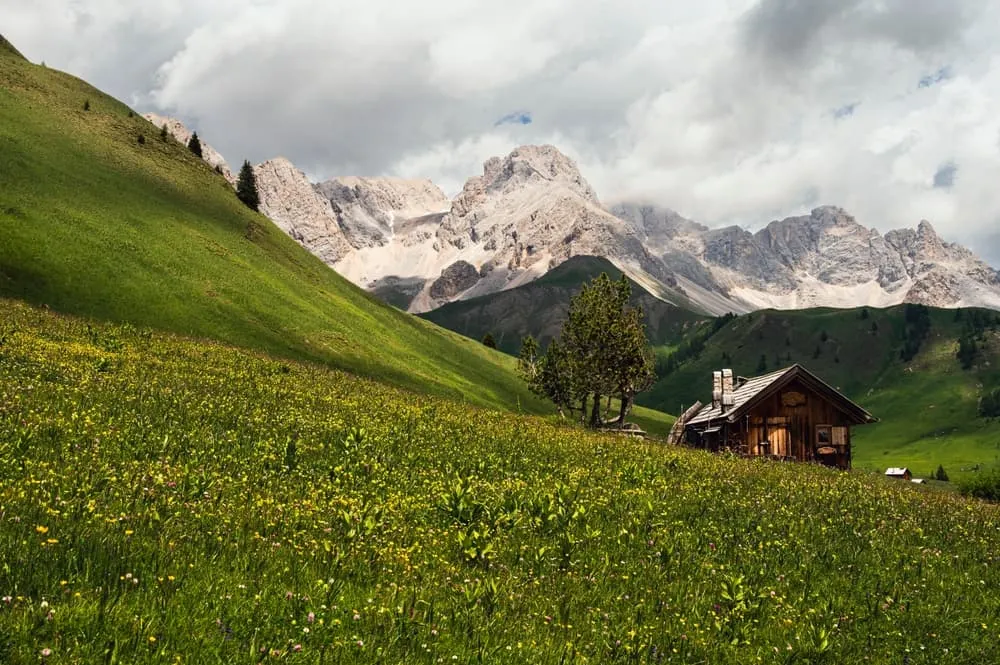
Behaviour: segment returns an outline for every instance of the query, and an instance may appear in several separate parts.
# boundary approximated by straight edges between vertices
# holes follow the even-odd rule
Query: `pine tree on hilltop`
[[[497,349],[497,344],[493,335],[489,332],[487,332],[482,339],[482,344],[488,348]]]
[[[202,147],[200,140],[196,132],[194,132],[191,137],[187,145],[188,149],[195,155],[200,158],[203,158],[203,154]]]
[[[237,196],[246,206],[255,211],[259,211],[260,200],[254,172],[248,160],[245,160],[238,176],[237,186],[236,190]]]

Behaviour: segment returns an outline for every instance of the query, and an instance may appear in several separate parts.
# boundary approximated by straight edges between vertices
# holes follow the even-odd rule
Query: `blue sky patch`
[[[834,110],[833,114],[836,119],[843,119],[854,115],[855,111],[860,104],[860,102],[854,102],[840,107]]]
[[[946,66],[931,74],[925,75],[920,80],[918,86],[920,88],[927,88],[949,79],[952,78],[953,74],[950,66]]]
[[[958,169],[957,165],[953,162],[946,162],[939,167],[934,176],[933,183],[934,188],[943,189],[952,189]]]
[[[530,125],[533,121],[531,111],[517,111],[507,114],[496,121],[494,126],[509,125]]]

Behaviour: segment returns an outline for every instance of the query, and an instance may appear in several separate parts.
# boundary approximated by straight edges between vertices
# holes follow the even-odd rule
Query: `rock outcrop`
[[[317,192],[305,174],[285,158],[277,158],[253,167],[260,197],[260,211],[267,216],[281,229],[329,265],[334,265],[354,250],[338,224],[338,219],[329,201]]]
[[[473,287],[480,280],[480,273],[473,265],[460,259],[443,270],[440,277],[431,284],[429,291],[432,298],[443,300],[449,300],[455,296]]]
[[[328,199],[338,219],[339,224],[352,246],[358,249],[387,245],[394,235],[397,223],[401,225],[411,220],[447,211],[452,203],[441,190],[429,180],[411,180],[391,178],[338,177],[314,186],[318,193]]]

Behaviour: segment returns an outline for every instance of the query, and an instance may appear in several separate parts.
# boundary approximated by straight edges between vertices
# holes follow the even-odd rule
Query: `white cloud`
[[[695,3],[646,0],[428,0],[422,3],[291,0],[137,3],[126,0],[0,0],[0,22],[6,35],[31,58],[72,71],[122,97],[180,115],[233,161],[285,155],[316,177],[359,172],[431,177],[452,193],[488,158],[526,142],[552,142],[574,157],[605,202],[634,197],[660,203],[708,224],[742,223],[752,226],[826,202],[845,206],[864,223],[884,230],[929,218],[944,236],[969,243],[995,261],[1000,260],[996,231],[1000,207],[1000,59],[991,57],[1000,34],[1000,8],[972,0],[706,0]],[[532,113],[531,125],[493,125],[514,108]],[[934,187],[935,174],[947,163],[956,167],[952,187]]]

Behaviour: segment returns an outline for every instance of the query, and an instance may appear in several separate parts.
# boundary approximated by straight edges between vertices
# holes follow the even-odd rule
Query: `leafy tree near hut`
[[[259,211],[260,199],[255,176],[253,169],[248,160],[245,160],[240,170],[238,177],[236,190],[237,196],[246,206],[255,211]],[[495,342],[492,348],[495,348]],[[484,338],[483,342],[486,343]]]
[[[571,416],[578,408],[582,419],[595,428],[602,424],[601,413],[602,397],[617,396],[620,400],[618,423],[623,425],[637,394],[649,388],[655,377],[653,355],[646,338],[641,309],[632,308],[628,304],[632,289],[626,277],[614,282],[604,273],[588,284],[572,299],[568,316],[558,339],[552,341],[543,357],[537,357],[537,344],[529,337],[524,340],[519,360],[519,369],[533,391],[551,400],[562,412],[569,411]]]
[[[581,417],[586,413],[586,394],[581,392],[583,384],[579,380],[580,367],[559,343],[558,339],[552,339],[545,354],[540,360],[536,377],[530,386],[534,393],[555,403],[561,418],[568,412],[572,418],[575,405],[581,404]]]
[[[201,142],[196,131],[191,136],[188,142],[187,146],[190,151],[199,158],[203,158],[203,151]]]

